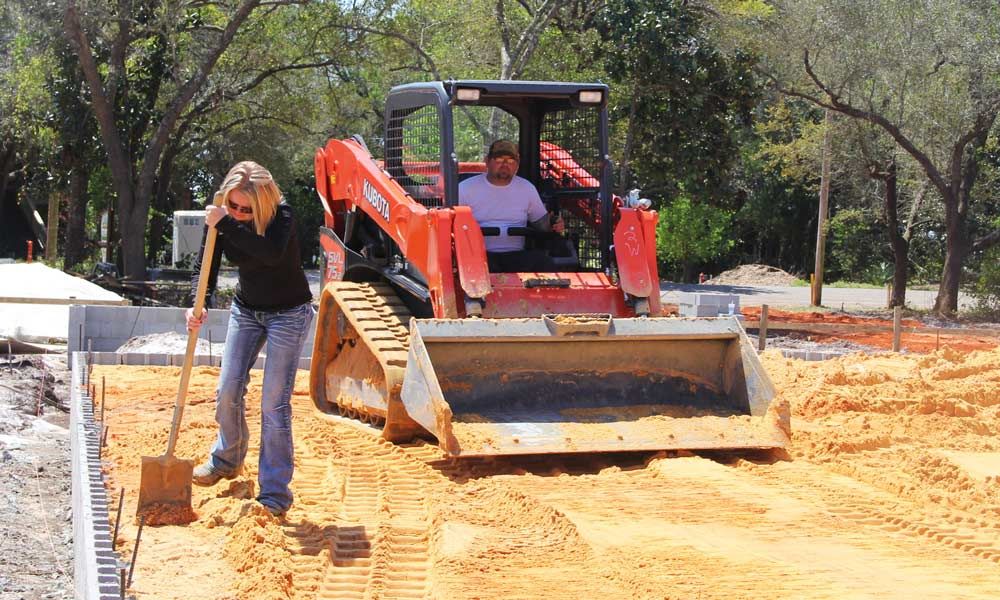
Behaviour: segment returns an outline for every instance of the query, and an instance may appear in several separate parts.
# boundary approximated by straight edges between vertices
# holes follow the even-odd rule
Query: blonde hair
[[[252,161],[241,161],[230,169],[216,195],[221,194],[223,204],[227,203],[229,194],[234,190],[239,190],[250,199],[253,216],[254,227],[257,234],[263,236],[267,228],[276,214],[278,205],[282,200],[282,195],[270,172],[262,166]]]

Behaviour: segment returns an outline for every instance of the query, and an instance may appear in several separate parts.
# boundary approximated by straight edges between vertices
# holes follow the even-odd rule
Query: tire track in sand
[[[395,599],[425,598],[428,594],[429,537],[430,525],[422,479],[410,465],[394,460],[391,446],[350,425],[340,425],[338,417],[312,417],[315,421],[301,440],[307,458],[300,455],[300,472],[296,474],[298,501],[312,517],[326,513],[331,516],[331,524],[320,528],[325,549],[323,565],[305,561],[296,570],[296,596],[326,599],[376,598]],[[310,568],[321,575],[307,575]],[[309,507],[323,505],[313,512]],[[306,575],[300,584],[298,575]],[[313,461],[313,456],[327,456]]]
[[[951,548],[1000,565],[1000,521],[993,521],[940,507],[921,507],[852,479],[849,484],[832,485],[830,475],[823,476],[823,471],[815,466],[804,468],[795,463],[785,466],[784,472],[794,472],[796,480],[806,483],[813,490],[819,490],[825,500],[826,512],[839,518],[849,520],[861,526],[881,529],[887,533],[921,539],[921,543],[938,543],[946,549]],[[787,485],[778,470],[739,460],[737,466],[757,476],[762,484],[772,487]]]
[[[597,473],[557,477],[522,476],[498,478],[517,489],[565,513],[614,571],[629,572],[651,589],[683,597],[716,598],[837,598],[852,597],[907,598],[993,598],[1000,587],[1000,573],[993,558],[996,530],[993,526],[902,501],[866,484],[824,471],[821,466],[802,462],[759,465],[738,461],[735,468],[700,457],[653,460],[648,467],[622,471],[615,466]]]

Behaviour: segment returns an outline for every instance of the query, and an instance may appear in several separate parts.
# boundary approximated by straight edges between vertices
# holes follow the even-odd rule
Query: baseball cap
[[[490,146],[487,158],[495,158],[499,156],[509,156],[519,160],[519,151],[517,145],[508,140],[503,139],[493,142]]]

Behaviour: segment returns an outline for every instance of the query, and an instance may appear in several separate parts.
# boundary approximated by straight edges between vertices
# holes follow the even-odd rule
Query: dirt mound
[[[782,400],[791,404],[794,430],[789,460],[688,453],[638,453],[451,460],[425,442],[395,446],[377,438],[367,427],[315,413],[308,398],[308,372],[298,372],[293,400],[295,448],[294,504],[285,517],[273,518],[233,485],[193,489],[197,520],[185,526],[146,527],[132,591],[137,597],[164,598],[543,598],[557,600],[670,597],[718,600],[752,595],[756,598],[996,598],[1000,572],[1000,350],[970,353],[944,349],[928,355],[854,355],[822,363],[789,360],[770,350],[760,357]],[[177,368],[96,366],[92,377],[107,379],[108,445],[104,451],[110,490],[126,489],[126,514],[134,513],[141,455],[159,455],[165,446],[176,385]],[[203,460],[215,437],[214,392],[219,369],[200,367],[193,370],[187,410],[176,453],[192,460]],[[253,371],[248,388],[247,415],[250,450],[239,485],[248,489],[257,476],[260,419],[260,371]],[[134,521],[123,520],[118,547],[127,561],[137,533]]]
[[[777,286],[792,286],[799,280],[795,276],[779,268],[760,264],[751,264],[740,266],[726,271],[711,279],[708,283],[722,285],[754,285]]]

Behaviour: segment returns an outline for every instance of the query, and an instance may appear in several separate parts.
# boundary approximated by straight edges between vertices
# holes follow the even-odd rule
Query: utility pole
[[[811,305],[819,307],[822,303],[822,290],[824,270],[826,233],[826,225],[829,203],[830,169],[830,140],[831,118],[830,110],[825,110],[820,196],[817,232],[817,242],[815,254],[815,265],[811,291]]]

